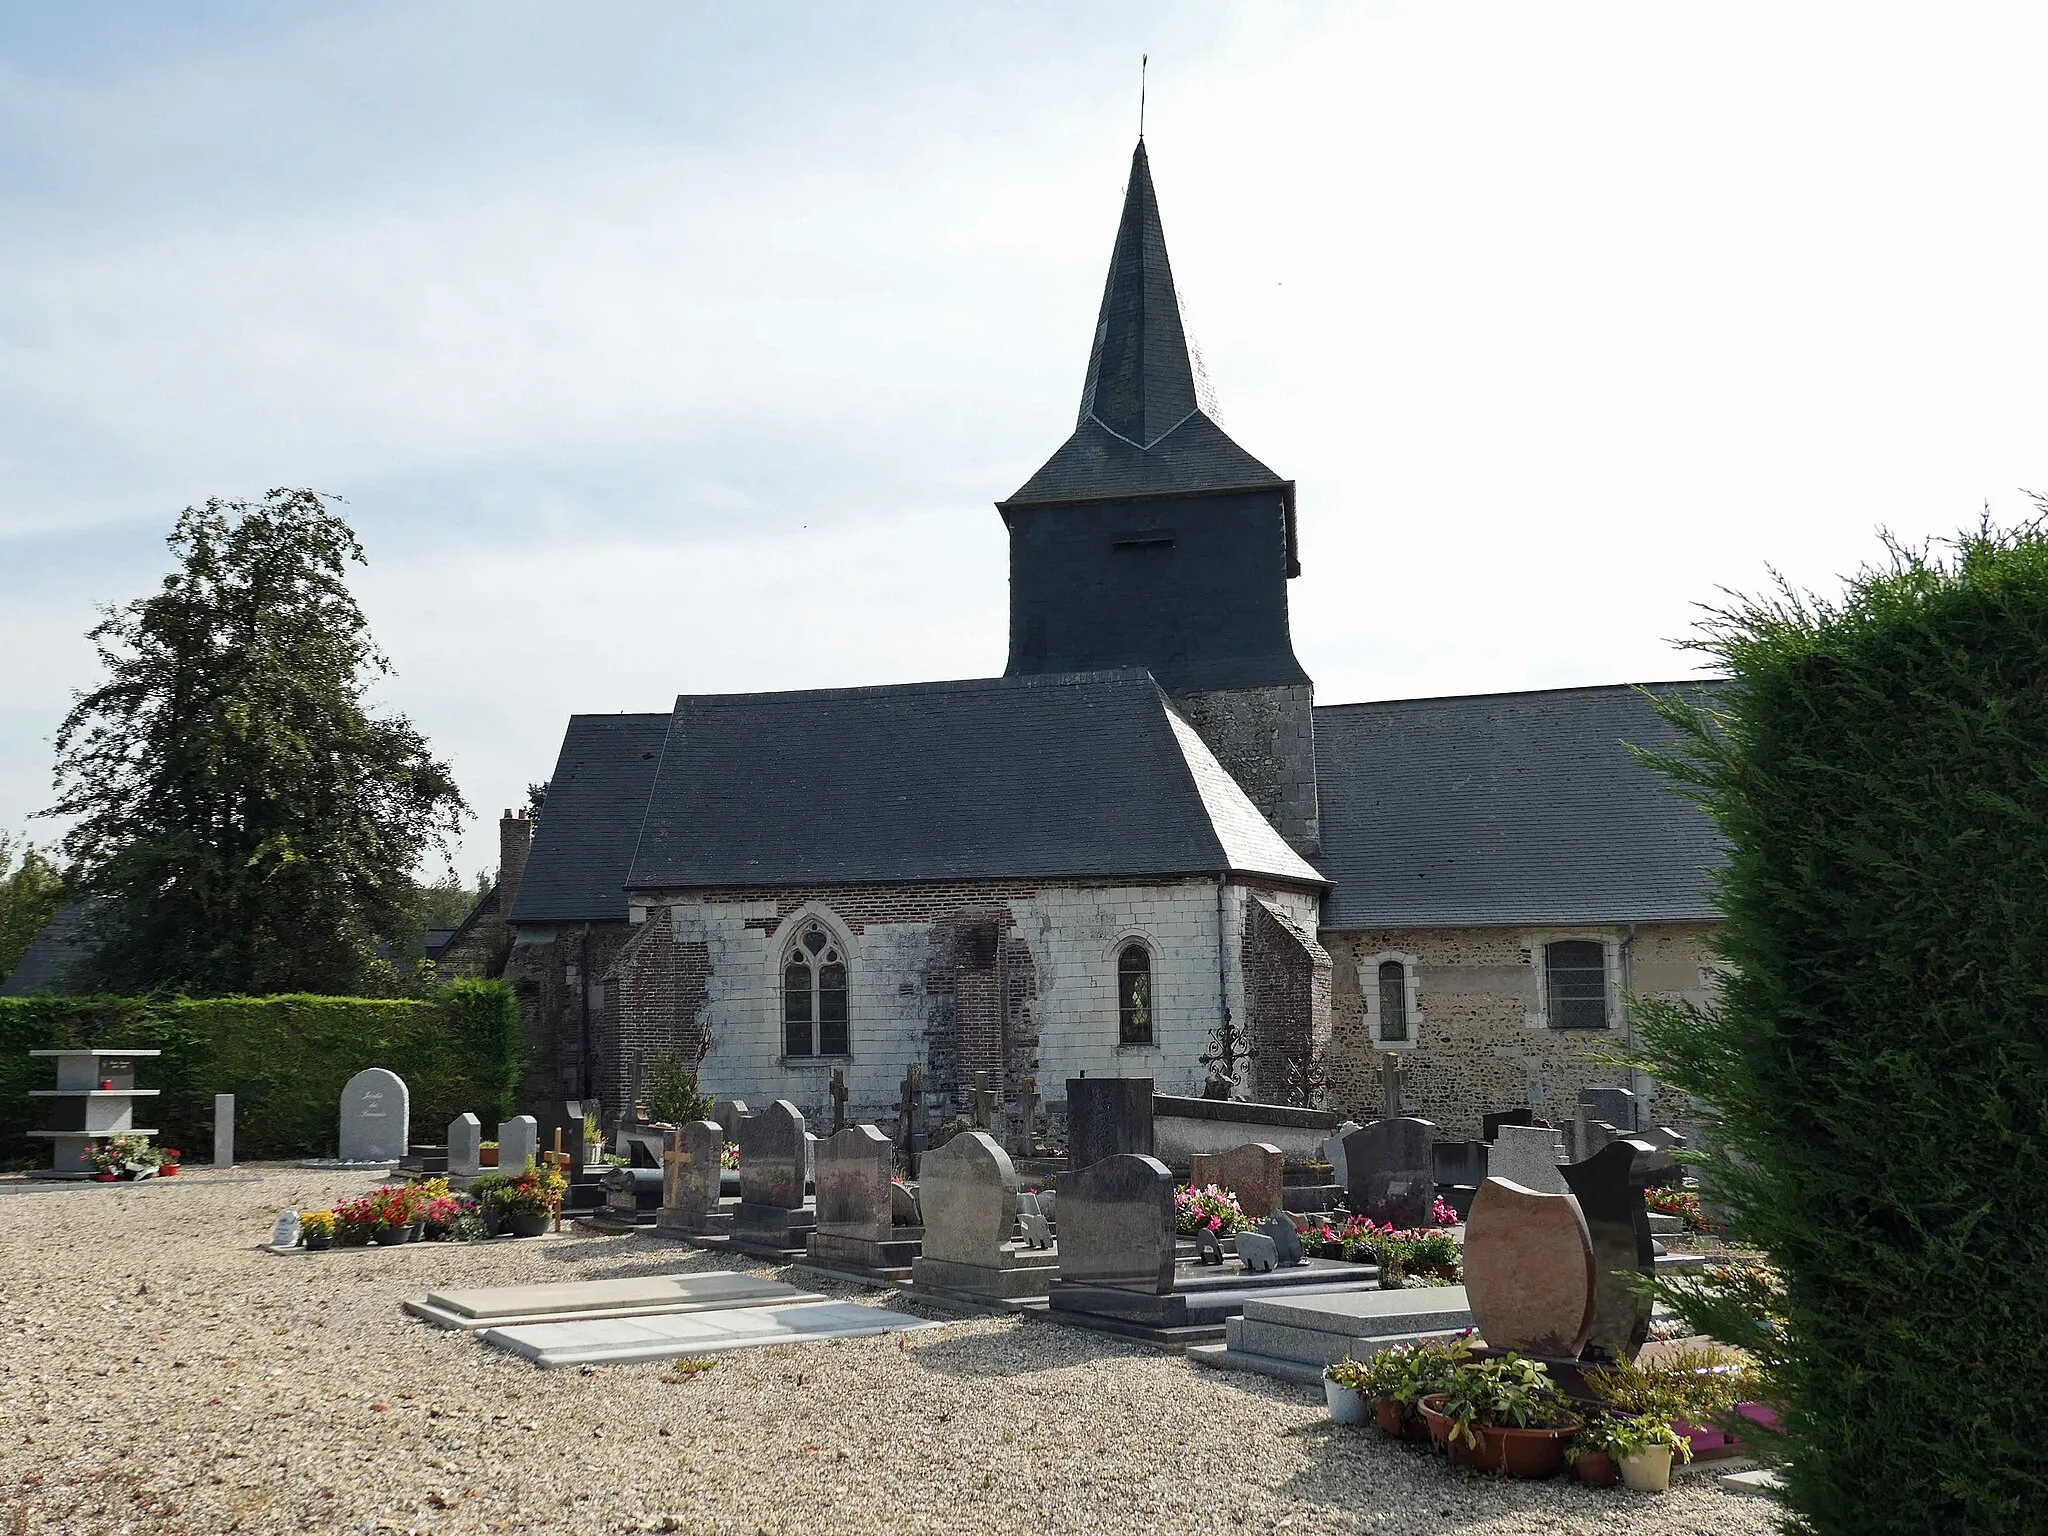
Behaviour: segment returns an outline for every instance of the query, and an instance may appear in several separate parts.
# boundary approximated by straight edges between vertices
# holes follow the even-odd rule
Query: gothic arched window
[[[1149,1046],[1154,1042],[1150,953],[1145,943],[1134,940],[1123,945],[1118,954],[1117,977],[1119,1008],[1119,1044],[1123,1046]]]
[[[837,939],[818,922],[806,923],[786,953],[781,977],[786,1056],[849,1055],[847,967]]]

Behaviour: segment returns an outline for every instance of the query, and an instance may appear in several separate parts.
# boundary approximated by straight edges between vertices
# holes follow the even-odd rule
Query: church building
[[[1671,735],[1638,689],[1618,686],[1319,707],[1289,633],[1288,586],[1304,560],[1295,486],[1231,439],[1203,406],[1142,141],[1136,148],[1072,435],[997,509],[1010,543],[1009,661],[1003,677],[880,687],[679,697],[665,712],[572,717],[538,822],[511,826],[495,909],[531,1037],[527,1097],[626,1103],[664,1057],[701,1058],[708,1091],[824,1114],[835,1068],[857,1117],[893,1116],[906,1067],[920,1063],[935,1105],[961,1104],[978,1071],[1010,1094],[1028,1077],[1055,1111],[1069,1076],[1145,1076],[1162,1091],[1323,1105],[1369,1119],[1384,1052],[1403,1055],[1408,1106],[1454,1136],[1476,1135],[1481,1114],[1533,1104],[1569,1113],[1580,1087],[1617,1080],[1600,1055],[1625,1037],[1624,992],[1704,996],[1717,840],[1705,818],[1630,754]]]

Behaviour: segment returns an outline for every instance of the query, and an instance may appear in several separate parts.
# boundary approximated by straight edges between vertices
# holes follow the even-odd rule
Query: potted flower
[[[401,1186],[383,1186],[371,1192],[368,1198],[374,1215],[374,1225],[371,1233],[372,1241],[381,1246],[396,1246],[412,1240],[413,1210],[408,1190]]]
[[[111,1147],[97,1143],[86,1143],[81,1149],[80,1158],[93,1172],[93,1178],[98,1182],[114,1182],[118,1180],[120,1161]]]
[[[1471,1357],[1470,1328],[1451,1338],[1390,1346],[1373,1357],[1376,1368],[1386,1373],[1386,1397],[1374,1412],[1382,1430],[1408,1440],[1420,1441],[1433,1439],[1432,1427],[1420,1416],[1420,1402],[1445,1390]]]
[[[496,1141],[480,1141],[479,1146],[479,1166],[487,1168],[496,1168],[498,1164],[498,1157],[499,1145]]]
[[[1367,1389],[1371,1379],[1371,1362],[1344,1359],[1328,1365],[1323,1374],[1327,1408],[1332,1422],[1344,1425],[1364,1425],[1370,1418]]]
[[[324,1210],[303,1212],[298,1220],[303,1246],[310,1251],[325,1251],[333,1246],[336,1222],[334,1212]]]
[[[1610,1414],[1596,1412],[1590,1415],[1566,1448],[1565,1456],[1583,1482],[1596,1487],[1612,1486],[1620,1479],[1616,1455],[1621,1439],[1623,1420]]]
[[[1441,1437],[1452,1460],[1486,1471],[1502,1471],[1512,1476],[1536,1478],[1551,1476],[1563,1469],[1565,1447],[1581,1423],[1551,1382],[1546,1367],[1513,1353],[1469,1361],[1456,1370],[1448,1387],[1418,1404],[1434,1434],[1442,1426]]]
[[[181,1153],[176,1148],[163,1148],[160,1153],[161,1159],[157,1171],[159,1177],[168,1177],[177,1175],[181,1169]]]
[[[366,1195],[339,1202],[333,1211],[335,1242],[341,1247],[361,1247],[371,1242],[379,1221],[378,1205],[372,1197]]]
[[[484,1224],[484,1236],[491,1237],[499,1236],[505,1214],[504,1195],[513,1182],[513,1176],[501,1172],[479,1174],[470,1180],[467,1193]]]
[[[514,1237],[536,1237],[544,1235],[551,1220],[558,1215],[562,1198],[567,1186],[564,1177],[552,1167],[537,1169],[530,1161],[524,1170],[512,1180],[503,1192],[500,1201],[508,1225]]]
[[[739,1166],[739,1148],[737,1142],[727,1141],[722,1144],[720,1165],[722,1170],[737,1170]]]
[[[1175,1231],[1183,1235],[1192,1235],[1203,1228],[1219,1235],[1235,1232],[1246,1225],[1240,1202],[1234,1194],[1213,1183],[1198,1189],[1185,1185],[1176,1186],[1174,1192]]]
[[[1668,1489],[1674,1452],[1689,1463],[1691,1451],[1687,1441],[1676,1433],[1669,1422],[1654,1414],[1620,1421],[1614,1436],[1614,1453],[1624,1485],[1637,1492],[1662,1492]]]

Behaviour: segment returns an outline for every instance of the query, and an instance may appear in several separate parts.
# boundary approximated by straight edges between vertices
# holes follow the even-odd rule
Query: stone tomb
[[[913,1261],[920,1255],[922,1229],[897,1227],[891,1187],[895,1145],[872,1124],[857,1124],[837,1132],[819,1147],[816,1175],[816,1229],[808,1240],[809,1264],[870,1279],[897,1281],[911,1278]]]
[[[525,1358],[546,1369],[695,1357],[734,1349],[874,1336],[939,1325],[884,1308],[814,1297],[796,1302],[693,1312],[497,1327],[482,1333],[483,1343]]]
[[[498,1172],[516,1177],[529,1163],[537,1163],[538,1143],[538,1125],[534,1116],[520,1115],[499,1123],[497,1140],[499,1144]]]
[[[1342,1359],[1366,1359],[1392,1344],[1449,1338],[1473,1323],[1464,1288],[1453,1286],[1384,1291],[1373,1289],[1317,1294],[1288,1293],[1247,1299],[1242,1314],[1228,1319],[1222,1345],[1199,1345],[1188,1350],[1191,1362],[1319,1385],[1324,1367]]]
[[[1150,1078],[1068,1078],[1068,1167],[1078,1171],[1118,1154],[1152,1155],[1154,1148],[1153,1104],[1154,1080]]]
[[[696,1120],[665,1133],[663,1198],[654,1223],[659,1232],[682,1237],[700,1236],[720,1228],[721,1166],[725,1137],[722,1127],[712,1120]]]
[[[401,1077],[385,1068],[371,1067],[355,1074],[345,1085],[340,1099],[338,1157],[342,1163],[397,1163],[406,1157],[409,1146],[409,1090]]]
[[[790,1100],[777,1100],[765,1109],[748,1115],[740,1124],[740,1201],[725,1243],[756,1256],[784,1260],[805,1257],[809,1235],[816,1227],[816,1210],[805,1202],[810,1152],[803,1115]]]
[[[1011,1159],[994,1137],[982,1132],[962,1132],[923,1156],[917,1198],[924,1234],[921,1252],[913,1264],[913,1289],[951,1299],[991,1305],[1045,1295],[1056,1272],[1057,1251],[1028,1247],[1018,1236],[1018,1179]]]
[[[1593,1331],[1599,1285],[1592,1237],[1577,1200],[1567,1193],[1542,1193],[1499,1177],[1488,1177],[1473,1202],[1464,1245],[1465,1285],[1475,1326],[1491,1348],[1549,1357],[1577,1358]]]
[[[1504,1123],[1499,1128],[1487,1155],[1486,1170],[1488,1179],[1503,1179],[1532,1192],[1549,1195],[1563,1195],[1568,1191],[1560,1168],[1567,1160],[1563,1133],[1553,1128]]]
[[[1249,1143],[1218,1154],[1196,1153],[1191,1156],[1189,1184],[1197,1189],[1214,1184],[1235,1195],[1246,1218],[1255,1223],[1283,1208],[1284,1155],[1279,1147],[1268,1143]]]
[[[1347,1135],[1342,1143],[1346,1169],[1347,1203],[1353,1212],[1403,1229],[1428,1227],[1433,1209],[1435,1194],[1433,1151],[1434,1127],[1429,1121],[1404,1117],[1374,1121]]]
[[[481,1152],[482,1126],[477,1116],[466,1111],[450,1122],[447,1131],[447,1172],[454,1177],[474,1177],[481,1172]]]
[[[594,1281],[440,1290],[403,1303],[407,1313],[444,1328],[469,1332],[531,1323],[624,1317],[781,1304],[818,1299],[796,1287],[758,1275],[721,1271],[708,1271],[688,1274],[641,1276]]]
[[[1562,1168],[1563,1177],[1582,1214],[1590,1238],[1597,1275],[1595,1318],[1580,1352],[1585,1360],[1607,1362],[1635,1356],[1648,1338],[1652,1301],[1631,1287],[1629,1274],[1654,1272],[1655,1252],[1644,1200],[1645,1183],[1658,1170],[1659,1154],[1647,1143],[1624,1139],[1611,1142],[1592,1157]]]
[[[1252,1295],[1312,1293],[1376,1288],[1377,1272],[1373,1267],[1318,1260],[1262,1273],[1250,1273],[1239,1262],[1216,1266],[1178,1266],[1173,1217],[1173,1175],[1157,1158],[1122,1153],[1057,1179],[1059,1274],[1048,1292],[1049,1316],[1160,1343],[1182,1343],[1219,1337],[1226,1319],[1238,1313]],[[1284,1212],[1268,1219],[1293,1226]]]

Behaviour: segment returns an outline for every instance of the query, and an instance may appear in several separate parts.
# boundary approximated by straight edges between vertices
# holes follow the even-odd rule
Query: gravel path
[[[287,1259],[259,1249],[279,1208],[325,1204],[364,1187],[362,1178],[269,1168],[253,1179],[194,1177],[136,1187],[1,1185],[0,1536],[303,1531],[836,1533],[1005,1532],[1473,1532],[1734,1536],[1771,1529],[1771,1507],[1691,1477],[1662,1497],[1457,1475],[1423,1451],[1331,1426],[1311,1392],[1257,1378],[1214,1374],[1169,1355],[1047,1323],[977,1319],[896,1338],[739,1351],[691,1381],[655,1364],[550,1373],[404,1317],[399,1302],[432,1288],[737,1267],[662,1239],[621,1237],[355,1250]]]

